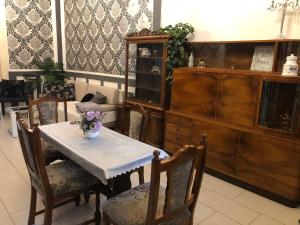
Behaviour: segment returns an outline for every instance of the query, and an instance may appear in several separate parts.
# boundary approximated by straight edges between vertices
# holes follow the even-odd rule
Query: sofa
[[[83,97],[88,93],[94,94],[97,92],[99,92],[107,97],[106,104],[100,104],[98,108],[101,112],[104,112],[103,125],[104,126],[109,128],[113,128],[116,124],[116,114],[117,104],[119,104],[120,90],[95,84],[89,84],[84,82],[76,81],[74,82],[75,92],[75,101],[67,101],[68,120],[70,121],[79,119],[79,114],[76,109],[76,104],[80,102]],[[58,104],[58,114],[60,122],[64,117],[64,110],[63,103]]]

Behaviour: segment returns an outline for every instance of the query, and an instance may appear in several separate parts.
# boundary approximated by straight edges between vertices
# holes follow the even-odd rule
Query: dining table
[[[114,195],[131,188],[131,183],[128,185],[130,181],[130,172],[151,163],[153,157],[153,153],[156,149],[160,151],[160,158],[170,157],[165,151],[152,146],[129,137],[108,128],[102,127],[99,135],[93,139],[89,139],[85,137],[83,131],[76,125],[70,122],[63,122],[40,126],[39,127],[41,138],[43,139],[54,147],[71,160],[96,177],[106,186],[108,190],[119,190],[114,192],[112,191],[111,195]],[[100,206],[96,202],[96,209],[94,218],[95,224],[101,224],[101,219]],[[125,188],[121,188],[122,184]]]

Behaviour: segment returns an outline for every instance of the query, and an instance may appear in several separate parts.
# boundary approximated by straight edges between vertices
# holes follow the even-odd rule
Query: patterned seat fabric
[[[143,115],[140,113],[136,111],[130,111],[130,120],[129,133],[129,137],[133,138],[134,139],[139,140],[142,130],[142,125]]]
[[[52,164],[46,167],[50,185],[54,194],[57,195],[66,193],[78,190],[83,190],[88,188],[101,182],[96,178],[74,163],[69,160],[67,161],[60,162],[58,163]]]
[[[65,159],[66,157],[61,153],[53,146],[47,143],[46,141],[42,140],[42,149],[46,164],[47,165],[56,160],[61,159]]]
[[[141,225],[145,224],[147,213],[150,186],[149,182],[144,184],[136,187],[128,191],[124,192],[119,195],[112,198],[104,202],[102,209],[109,217],[113,219],[116,224],[121,225]],[[189,224],[191,218],[191,214],[188,209],[182,211],[175,217],[170,221],[160,224],[161,225],[184,225]],[[165,202],[165,189],[161,186],[158,201],[157,216],[162,215]]]

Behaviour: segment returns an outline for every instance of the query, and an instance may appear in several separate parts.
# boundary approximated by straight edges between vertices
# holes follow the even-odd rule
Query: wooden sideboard
[[[166,112],[164,146],[167,151],[173,153],[181,146],[185,144],[199,144],[202,133],[207,133],[208,139],[208,147],[206,168],[207,172],[277,201],[288,206],[296,207],[300,201],[300,77],[283,77],[275,72],[261,72],[225,69],[185,68],[179,68],[174,71],[174,77],[172,89],[171,108]]]

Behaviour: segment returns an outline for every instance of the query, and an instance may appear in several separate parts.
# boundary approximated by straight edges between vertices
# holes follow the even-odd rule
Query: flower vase
[[[85,133],[84,133],[86,138],[90,139],[94,139],[94,138],[98,137],[98,136],[100,132],[101,131],[95,131],[91,130],[89,131],[85,131]]]

